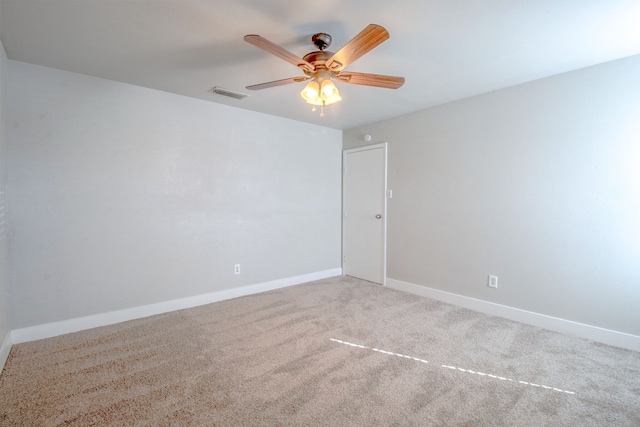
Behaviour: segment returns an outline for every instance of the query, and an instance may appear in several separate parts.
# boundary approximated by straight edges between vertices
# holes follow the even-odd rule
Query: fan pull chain
[[[325,116],[324,111],[325,102],[323,100],[321,105],[320,103],[320,117],[324,117]],[[312,107],[311,111],[314,112],[316,111],[316,105],[312,105]]]

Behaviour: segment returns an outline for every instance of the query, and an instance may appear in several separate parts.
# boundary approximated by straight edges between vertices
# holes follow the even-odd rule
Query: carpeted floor
[[[34,342],[14,345],[0,380],[0,426],[172,426],[291,425],[370,426],[374,425],[467,426],[640,426],[640,354],[563,335],[389,289],[345,276]]]

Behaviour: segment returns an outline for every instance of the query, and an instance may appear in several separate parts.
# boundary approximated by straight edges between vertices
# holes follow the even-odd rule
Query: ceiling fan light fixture
[[[302,98],[308,103],[317,105],[322,102],[319,101],[320,89],[319,84],[315,80],[311,80],[304,88],[301,94]]]
[[[336,86],[330,79],[327,79],[322,82],[320,96],[324,102],[325,105],[329,105],[341,101],[342,99]]]
[[[307,84],[301,93],[301,97],[309,104],[316,106],[316,105],[325,106],[333,104],[342,100],[338,90],[334,83],[328,78],[320,78],[317,76]],[[317,83],[320,79],[321,83]]]

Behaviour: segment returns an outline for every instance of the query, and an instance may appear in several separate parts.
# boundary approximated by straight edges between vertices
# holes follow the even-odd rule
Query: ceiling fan
[[[252,34],[244,36],[245,41],[270,53],[300,68],[306,75],[267,82],[245,87],[250,90],[259,90],[298,82],[309,81],[301,93],[302,98],[311,105],[321,107],[321,116],[324,116],[323,107],[332,104],[341,100],[339,92],[332,80],[345,83],[393,89],[400,88],[404,84],[405,78],[401,77],[346,71],[342,71],[350,64],[389,38],[389,34],[386,29],[379,25],[370,24],[335,53],[325,50],[330,46],[332,39],[330,35],[325,33],[318,33],[312,36],[312,42],[318,50],[307,54],[302,58],[292,53],[259,35]]]

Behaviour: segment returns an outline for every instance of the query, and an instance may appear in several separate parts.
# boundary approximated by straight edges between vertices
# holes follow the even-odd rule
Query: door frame
[[[361,147],[343,150],[342,175],[342,248],[341,265],[344,276],[345,274],[345,255],[346,226],[345,222],[346,214],[345,210],[347,197],[346,184],[347,166],[347,156],[353,153],[378,149],[382,149],[384,169],[383,172],[383,187],[381,193],[383,202],[382,223],[382,248],[381,261],[382,269],[381,273],[382,277],[382,286],[386,286],[387,248],[387,189],[388,185],[387,181],[388,143],[384,142],[382,143],[374,144]]]

